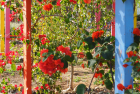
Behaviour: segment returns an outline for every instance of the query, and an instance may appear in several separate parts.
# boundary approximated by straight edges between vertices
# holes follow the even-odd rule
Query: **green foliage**
[[[76,93],[79,94],[84,94],[85,92],[86,86],[83,84],[81,84],[77,86],[77,88]]]
[[[113,87],[113,86],[112,82],[108,79],[106,80],[105,81],[105,85],[107,89],[111,90]]]

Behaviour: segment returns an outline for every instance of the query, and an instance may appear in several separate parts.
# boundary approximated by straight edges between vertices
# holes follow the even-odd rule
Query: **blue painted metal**
[[[117,86],[120,82],[121,83],[126,87],[131,84],[133,85],[133,78],[131,76],[132,68],[130,61],[128,64],[130,65],[126,68],[124,68],[123,65],[124,63],[123,62],[125,58],[127,58],[126,50],[131,43],[133,43],[133,33],[132,35],[134,25],[133,20],[133,14],[134,14],[133,10],[133,6],[134,0],[126,0],[124,4],[122,1],[123,0],[116,0],[115,15],[115,94],[117,93],[120,94],[124,94],[124,91],[122,91],[118,90]]]

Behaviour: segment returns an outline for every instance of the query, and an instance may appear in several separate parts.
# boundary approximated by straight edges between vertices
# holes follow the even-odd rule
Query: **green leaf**
[[[47,55],[49,53],[45,52],[47,53],[43,53],[42,55],[43,57]]]
[[[4,69],[0,67],[0,73],[3,73],[4,70],[2,70]]]
[[[19,3],[16,3],[16,7],[19,7]]]
[[[94,67],[95,63],[96,65],[96,60],[94,59],[92,59],[88,61],[88,65],[90,68]]]
[[[77,63],[78,59],[77,55],[74,55],[75,62]]]
[[[42,61],[45,62],[49,56],[53,54],[53,52],[49,52],[46,54],[47,53],[42,53],[46,56],[44,57],[43,57]]]
[[[98,71],[104,75],[104,70],[103,70]]]
[[[11,65],[11,69],[14,71],[16,71],[16,66],[13,62]]]
[[[20,20],[23,20],[23,14],[21,12],[19,16]]]
[[[56,0],[54,0],[53,2],[52,0],[52,5],[56,5],[57,1],[56,3]]]
[[[134,94],[132,89],[127,89],[129,90],[125,90],[125,94]]]
[[[113,57],[113,51],[107,50],[105,50],[105,51],[101,53],[101,54],[104,59],[111,60]]]
[[[86,86],[83,84],[79,84],[81,85],[78,85],[76,92],[76,94],[84,94],[85,92]]]
[[[36,33],[36,29],[34,29],[33,28],[32,33]]]
[[[82,44],[82,41],[80,39],[77,43],[77,48],[79,49]]]
[[[68,68],[68,62],[66,60],[62,59],[61,60],[64,64],[64,68],[63,66],[64,70],[66,68]]]
[[[87,35],[89,35],[89,32],[85,29],[83,29],[83,32]]]
[[[112,82],[108,79],[106,80],[105,81],[105,85],[107,89],[111,90],[113,86]]]
[[[64,19],[66,23],[67,25],[70,21],[69,20],[69,18],[66,18]]]
[[[30,42],[29,38],[28,40],[27,38],[26,43],[29,44]]]
[[[111,51],[114,51],[115,50],[113,46],[114,45],[107,45],[107,49]]]
[[[109,77],[109,73],[106,73],[104,76],[105,79],[108,79]]]
[[[94,48],[96,44],[95,42],[94,44],[92,37],[88,37],[83,40],[87,43],[90,50]]]
[[[95,54],[92,56],[94,57],[101,53],[102,49],[102,47],[96,47],[95,50]]]
[[[66,60],[70,62],[73,62],[74,58],[74,57],[73,53],[71,57],[67,55],[65,55],[64,59],[65,57],[65,61]]]
[[[87,52],[86,55],[87,59],[89,60],[93,58],[91,53],[89,52]]]
[[[123,4],[126,0],[122,0]]]
[[[37,0],[40,2],[42,2],[42,0]]]
[[[37,39],[36,38],[35,43],[39,48],[39,39]]]
[[[135,51],[137,49],[138,45],[137,43],[133,43],[127,48],[126,52],[133,51]]]

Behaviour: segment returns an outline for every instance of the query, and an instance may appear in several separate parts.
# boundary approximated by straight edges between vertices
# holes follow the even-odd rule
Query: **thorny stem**
[[[110,61],[109,60],[110,70],[111,74],[113,83],[113,88],[115,84],[115,82],[114,81],[112,69],[112,65]]]
[[[94,76],[96,72],[96,68],[97,68],[100,61],[100,59],[96,66],[94,70],[94,73],[89,86],[88,90],[88,94],[90,93],[90,87],[92,83]]]

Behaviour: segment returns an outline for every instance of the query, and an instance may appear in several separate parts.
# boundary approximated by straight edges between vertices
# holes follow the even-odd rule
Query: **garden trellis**
[[[134,1],[135,0],[127,0],[124,2],[121,1],[123,0],[117,0],[113,3],[113,7],[115,14],[115,20],[113,20],[112,25],[112,36],[115,36],[115,93],[124,94],[124,91],[122,91],[118,90],[117,85],[117,84],[121,83],[125,86],[127,86],[131,84],[133,84],[133,79],[131,76],[132,68],[130,65],[127,69],[123,68],[123,60],[127,57],[126,52],[126,50],[131,43],[133,43],[133,36],[132,32],[134,27],[136,27],[136,10],[134,15],[133,5]],[[31,0],[23,0],[24,9],[23,13],[24,23],[24,32],[25,40],[29,40],[30,42],[29,44],[24,44],[24,84],[24,93],[27,94],[31,94],[31,61],[32,63],[31,57]],[[5,42],[5,53],[7,53],[10,45],[9,45],[6,39],[11,37],[8,35],[10,32],[10,23],[8,17],[9,17],[10,9],[6,8],[5,14],[6,13],[5,19],[6,17]],[[1,11],[1,18],[0,27],[2,37],[4,37],[4,24],[1,23],[4,23],[4,12]],[[4,40],[2,40],[1,43],[1,52],[4,52]],[[99,14],[96,14],[97,24],[99,20],[97,16],[100,18],[100,11]],[[97,29],[99,28],[99,25],[98,24]],[[129,65],[131,64],[130,62]]]

